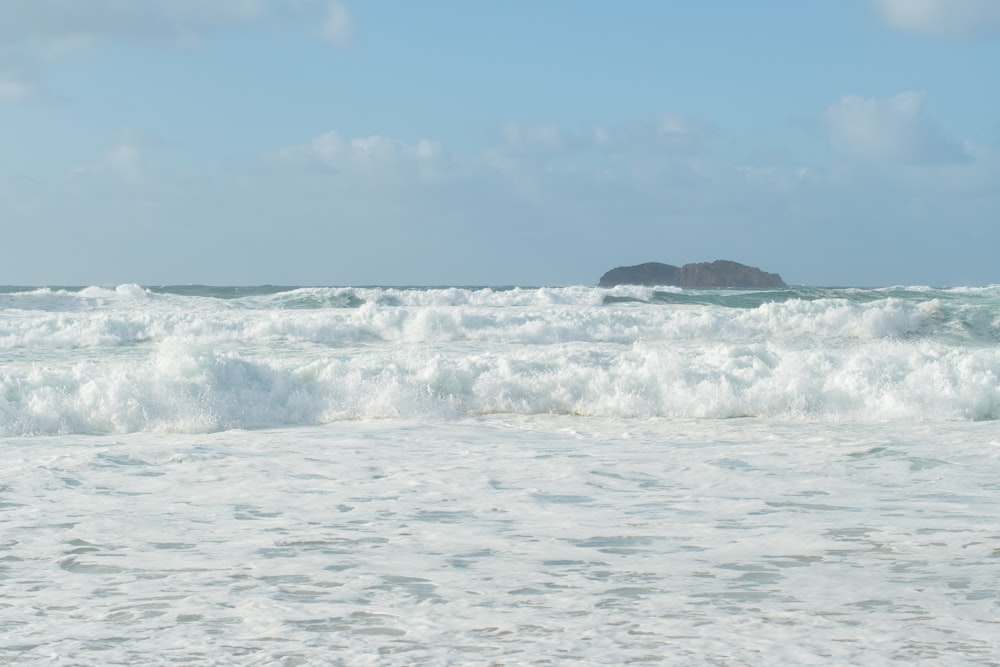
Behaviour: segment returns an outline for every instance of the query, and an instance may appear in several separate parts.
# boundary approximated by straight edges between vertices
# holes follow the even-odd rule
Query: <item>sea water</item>
[[[503,665],[534,664],[1000,664],[1000,288],[790,289],[759,291],[616,288],[146,288],[125,284],[116,288],[0,288],[0,664]]]

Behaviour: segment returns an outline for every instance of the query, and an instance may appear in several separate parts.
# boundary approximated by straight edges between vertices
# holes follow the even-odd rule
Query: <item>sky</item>
[[[0,4],[0,285],[212,284],[217,285],[593,285],[611,267],[654,261],[677,264],[727,258],[780,274],[791,285],[1000,285],[1000,3],[995,0],[625,0],[474,1],[468,0],[4,0]]]

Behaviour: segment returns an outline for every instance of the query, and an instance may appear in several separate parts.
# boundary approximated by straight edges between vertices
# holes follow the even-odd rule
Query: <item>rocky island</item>
[[[619,285],[670,286],[690,288],[782,288],[787,286],[778,274],[765,272],[757,268],[726,260],[717,260],[712,262],[690,263],[680,267],[656,262],[650,262],[633,266],[613,268],[602,276],[599,282],[599,287],[611,287]]]

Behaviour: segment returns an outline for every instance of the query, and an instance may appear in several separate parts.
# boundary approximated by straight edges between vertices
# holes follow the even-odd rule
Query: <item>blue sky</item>
[[[501,284],[538,285],[593,284],[610,267],[653,260],[676,264],[726,258],[778,272],[790,283],[841,285],[1000,284],[1000,3],[993,0],[834,0],[546,2],[259,0],[3,0],[0,17],[0,284]]]

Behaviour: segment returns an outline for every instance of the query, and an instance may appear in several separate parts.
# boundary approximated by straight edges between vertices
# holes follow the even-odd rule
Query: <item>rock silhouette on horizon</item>
[[[650,262],[637,265],[613,268],[602,276],[599,282],[599,287],[612,287],[617,285],[672,286],[691,288],[779,288],[787,286],[778,274],[765,272],[757,268],[726,260],[717,260],[712,262],[690,263],[680,267],[656,262]]]

